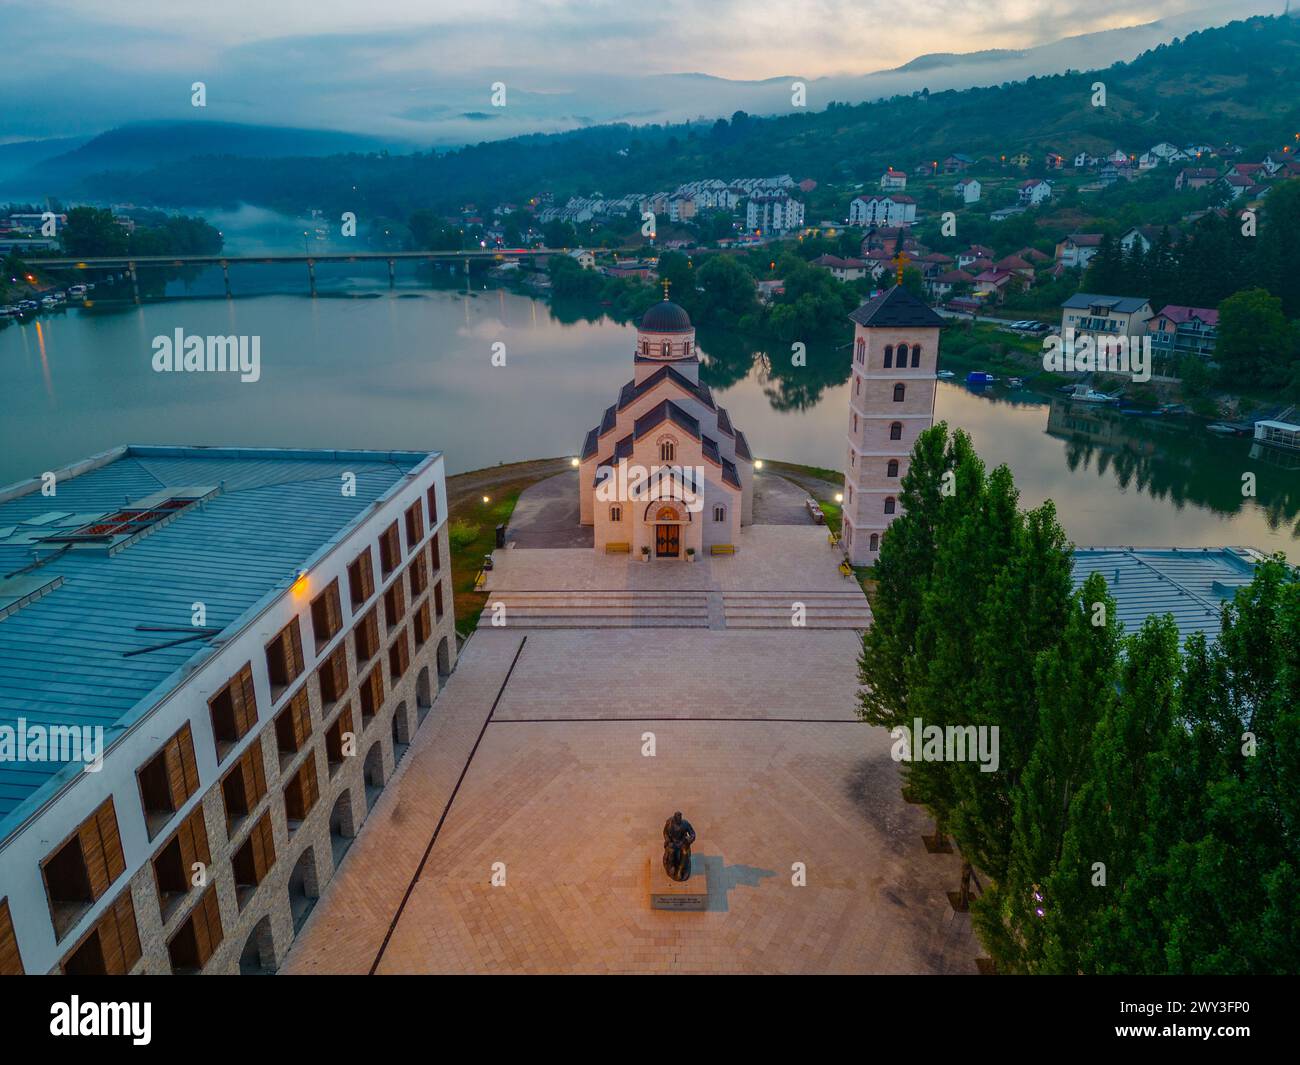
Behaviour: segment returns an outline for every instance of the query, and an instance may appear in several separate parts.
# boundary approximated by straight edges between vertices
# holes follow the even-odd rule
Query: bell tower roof
[[[694,328],[686,311],[680,306],[670,301],[666,298],[653,305],[641,319],[638,328],[641,332],[659,333],[681,333],[690,332]]]

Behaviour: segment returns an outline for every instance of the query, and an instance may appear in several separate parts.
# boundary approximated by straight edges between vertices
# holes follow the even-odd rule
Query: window
[[[251,667],[251,663],[246,663],[239,673],[217,695],[208,700],[218,763],[235,746],[257,721],[257,708]]]
[[[435,537],[431,542],[430,548],[431,558],[431,566],[432,572],[436,574],[440,571],[441,563],[441,553],[439,540]]]
[[[670,357],[671,352],[670,343],[667,339],[661,342],[661,357],[666,358]]]
[[[152,839],[198,789],[199,781],[190,724],[186,723],[147,764],[136,772],[148,837]]]
[[[405,513],[405,525],[408,548],[413,548],[424,539],[424,527],[423,514],[420,502],[417,500]]]
[[[860,390],[861,378],[855,376],[854,383],[854,395],[857,396],[860,394]]]
[[[884,368],[891,368],[893,364],[893,345],[886,345],[884,350],[883,365]]]
[[[852,485],[846,485],[846,502],[850,504],[852,503]]]
[[[864,360],[865,350],[865,340],[861,338],[856,339],[855,354],[855,361],[861,364]]]
[[[366,727],[373,718],[384,701],[384,684],[382,668],[375,666],[361,683],[359,692],[362,726]]]
[[[887,477],[892,478],[898,477],[899,471],[899,462],[895,459],[891,459],[887,464]]]
[[[404,614],[406,605],[402,581],[398,580],[394,582],[384,594],[383,600],[386,624],[390,630],[400,621]]]
[[[409,666],[409,643],[406,631],[402,630],[388,649],[390,679],[395,684],[400,680]]]
[[[396,569],[401,559],[401,548],[397,521],[392,523],[380,536],[379,547],[381,578],[386,579]]]
[[[372,608],[370,612],[358,623],[354,631],[354,638],[355,648],[358,665],[374,657],[379,648],[379,640],[376,608]]]
[[[64,959],[60,966],[66,975],[126,975],[141,957],[141,948],[130,889],[128,887],[106,911],[94,927]]]
[[[879,546],[879,534],[872,533],[869,539],[869,550],[873,552],[877,551]]]
[[[265,648],[266,659],[270,683],[272,702],[277,701],[303,672],[305,667],[298,617],[296,615]]]
[[[267,792],[261,743],[252,743],[222,781],[223,800],[225,805],[228,835],[232,835],[245,818],[250,815]]]
[[[713,509],[713,520],[716,522],[722,522],[726,520],[726,507],[723,505],[715,505]]]
[[[311,602],[311,616],[314,640],[317,653],[340,631],[342,624],[339,587],[335,578],[323,592]]]
[[[0,898],[0,976],[18,976],[25,975],[7,899]]]
[[[307,689],[303,686],[275,719],[275,730],[282,770],[302,748],[311,734],[312,729]]]
[[[905,385],[901,383],[896,383],[893,388],[893,402],[903,402],[905,397]]]
[[[893,422],[890,427],[890,440],[900,440],[902,435],[902,424],[898,422]]]
[[[907,344],[902,344],[898,346],[896,367],[901,368],[908,366],[908,353],[909,349]]]
[[[921,346],[917,344],[912,346],[911,367],[914,368],[918,368],[920,364],[921,352]]]
[[[858,417],[855,411],[852,415],[852,431],[855,435],[858,430]]]
[[[896,505],[896,500],[892,497],[887,497],[884,501],[884,514],[891,514],[895,513]]]
[[[105,894],[113,881],[125,871],[125,863],[113,801],[110,796],[78,828],[75,832],[42,863],[42,871],[56,939],[66,935],[91,905]]]
[[[440,581],[434,584],[434,593],[435,615],[438,620],[442,618],[444,614],[442,585]]]
[[[353,732],[352,710],[350,706],[346,706],[325,733],[325,745],[328,769],[331,777],[344,762],[345,758],[355,752],[355,736]]]
[[[224,939],[215,884],[211,884],[204,893],[181,927],[168,943],[168,948],[173,974],[190,974],[200,972]]]
[[[622,507],[616,504],[610,506],[609,513],[609,520],[612,522],[621,522],[622,518]]]
[[[319,797],[315,761],[315,757],[309,757],[303,764],[285,788],[284,795],[285,810],[290,832],[296,830],[307,817]]]
[[[167,843],[159,850],[152,863],[164,924],[189,893],[195,872],[194,864],[201,864],[205,871],[212,863],[202,806],[185,819]]]
[[[432,624],[430,608],[427,600],[420,605],[414,616],[412,626],[414,643],[417,648],[423,645],[428,639],[432,632]]]
[[[373,567],[370,548],[368,546],[348,567],[348,578],[351,609],[354,614],[359,610],[374,592],[374,582]]]
[[[268,809],[253,827],[244,843],[234,854],[231,861],[235,882],[237,903],[242,909],[275,863],[275,855],[271,815]]]
[[[426,555],[422,553],[415,556],[408,570],[410,585],[410,597],[413,602],[424,592],[428,585],[428,560]]]
[[[665,441],[660,443],[660,457],[661,461],[675,461],[675,442],[671,441]]]
[[[436,527],[438,522],[438,511],[437,502],[436,485],[431,485],[426,494],[426,504],[429,528],[432,529]]]
[[[341,643],[324,661],[318,672],[322,706],[328,708],[345,695],[348,685],[347,657],[345,645]]]

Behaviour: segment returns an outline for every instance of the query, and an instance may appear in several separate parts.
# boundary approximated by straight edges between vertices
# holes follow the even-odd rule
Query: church
[[[650,308],[639,322],[633,359],[634,375],[586,436],[579,461],[580,522],[593,527],[595,551],[673,560],[738,549],[741,528],[753,520],[753,458],[746,438],[700,380],[694,327],[685,309],[668,300],[666,285],[664,299]]]

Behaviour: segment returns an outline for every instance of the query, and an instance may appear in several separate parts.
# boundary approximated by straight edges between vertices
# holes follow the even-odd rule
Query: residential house
[[[569,257],[575,260],[583,270],[594,269],[596,264],[594,253],[586,249],[577,249],[569,252]]]
[[[1000,302],[1008,291],[1015,291],[1020,287],[1017,283],[1017,276],[1010,271],[993,268],[982,272],[974,278],[974,290],[977,295],[983,296],[994,302]]]
[[[1069,235],[1056,246],[1055,261],[1065,269],[1084,269],[1097,253],[1102,239],[1102,234],[1073,233]]]
[[[1044,179],[1030,179],[1019,184],[1017,188],[1020,204],[1024,206],[1036,206],[1051,198],[1052,192],[1052,184]]]
[[[1030,165],[1031,159],[1027,153],[1021,152],[1010,157],[1007,161],[1012,165],[1020,169],[1025,169]]]
[[[978,202],[981,197],[981,184],[976,178],[968,177],[961,179],[952,186],[952,191],[966,204]]]
[[[879,184],[882,191],[900,191],[906,188],[907,182],[907,176],[905,172],[894,170],[891,165],[881,177]]]
[[[967,170],[974,162],[972,158],[962,153],[953,153],[944,159],[942,165],[944,174],[962,173]]]
[[[1187,167],[1180,171],[1175,180],[1175,189],[1180,191],[1186,189],[1199,189],[1212,184],[1220,179],[1218,172],[1215,168],[1199,167]]]
[[[1163,230],[1169,229],[1171,243],[1177,242],[1181,234],[1180,228],[1176,226],[1165,226],[1143,225],[1131,227],[1119,239],[1120,246],[1126,252],[1130,251],[1135,244],[1140,245],[1143,253],[1147,253],[1158,241]]]
[[[828,254],[824,254],[812,260],[810,265],[828,270],[834,278],[842,282],[857,280],[867,275],[870,269],[871,264],[866,260],[854,258],[843,258]]]
[[[751,196],[747,205],[746,225],[749,231],[779,234],[802,226],[804,219],[804,204],[783,194]]]
[[[1245,178],[1252,184],[1257,183],[1269,173],[1263,163],[1234,163],[1226,172],[1227,177]]]
[[[995,253],[993,249],[982,245],[972,244],[968,249],[959,253],[957,257],[958,268],[964,269],[978,260],[992,260]]]
[[[932,298],[942,300],[957,292],[965,292],[974,284],[975,276],[961,269],[953,269],[926,280],[926,286]]]
[[[916,203],[914,199],[903,194],[883,195],[874,194],[869,196],[856,198],[850,203],[849,224],[856,226],[883,226],[896,227],[913,224],[916,219]]]
[[[1177,305],[1168,305],[1160,310],[1148,323],[1147,329],[1151,338],[1153,354],[1170,358],[1188,354],[1195,354],[1208,359],[1213,357],[1217,338],[1218,310]]]
[[[1016,255],[1010,255],[996,262],[994,266],[995,272],[1007,272],[1015,275],[1018,284],[1025,288],[1031,287],[1034,281],[1034,267],[1031,263]]]
[[[1145,335],[1152,312],[1149,300],[1143,297],[1120,297],[1079,292],[1062,303],[1061,331],[1073,329],[1076,337],[1088,335],[1097,339],[1127,337],[1140,337]]]
[[[1058,170],[1063,169],[1065,162],[1065,158],[1061,154],[1049,152],[1044,156],[1044,165],[1047,170]]]

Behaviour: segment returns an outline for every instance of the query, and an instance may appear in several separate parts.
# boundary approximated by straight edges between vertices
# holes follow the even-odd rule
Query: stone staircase
[[[803,603],[804,627],[808,629],[865,629],[871,623],[871,611],[865,595],[856,586],[839,591],[774,592],[758,591],[728,591],[723,593],[723,609],[727,628],[793,628],[794,604]]]
[[[491,628],[496,604],[504,605],[505,628],[559,629],[574,628],[646,627],[709,628],[709,592],[705,590],[620,589],[616,590],[504,590],[489,593],[478,627]]]

